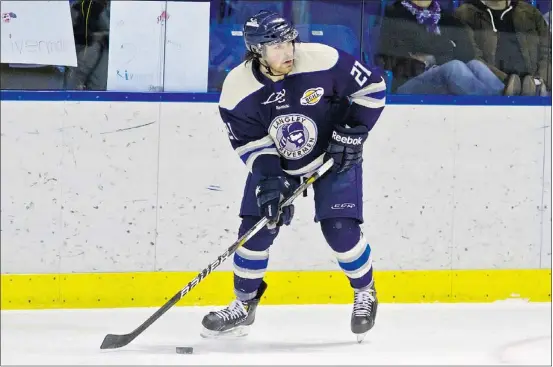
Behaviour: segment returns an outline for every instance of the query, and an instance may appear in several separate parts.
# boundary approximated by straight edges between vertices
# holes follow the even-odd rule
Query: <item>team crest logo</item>
[[[271,123],[269,128],[269,132],[271,136],[276,143],[278,150],[283,157],[290,160],[298,160],[304,157],[312,151],[315,146],[317,139],[317,126],[313,120],[301,114],[288,114],[276,117]]]
[[[300,100],[301,105],[305,105],[310,106],[316,105],[321,99],[324,94],[324,90],[321,86],[317,88],[311,88],[305,91],[301,99]]]

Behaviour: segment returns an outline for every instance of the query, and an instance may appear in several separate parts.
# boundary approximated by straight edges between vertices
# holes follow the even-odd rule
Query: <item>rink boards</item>
[[[214,103],[189,103],[93,101],[3,101],[1,110],[2,230],[1,234],[2,308],[67,308],[157,306],[174,294],[235,241],[239,221],[237,217],[246,169],[231,148]],[[551,300],[551,106],[459,106],[451,105],[389,105],[365,146],[364,179],[365,234],[372,248],[379,296],[382,302],[478,302],[514,298],[542,301]],[[270,284],[266,302],[273,304],[350,303],[352,294],[313,218],[313,191],[297,202],[293,225],[284,229],[271,250],[268,278]],[[227,303],[232,296],[232,260],[227,261],[178,304],[199,305]]]
[[[141,272],[137,273],[67,274],[2,275],[2,309],[92,308],[139,307],[161,306],[198,274],[191,272]],[[380,302],[387,303],[454,302],[489,302],[514,298],[537,302],[551,302],[551,271],[543,269],[516,270],[399,271],[375,271],[375,278]],[[265,279],[269,285],[263,304],[281,305],[286,304],[348,304],[352,302],[352,291],[343,273],[335,271],[303,271],[299,272],[268,272]],[[179,306],[227,305],[233,299],[232,272],[214,272],[180,301]]]

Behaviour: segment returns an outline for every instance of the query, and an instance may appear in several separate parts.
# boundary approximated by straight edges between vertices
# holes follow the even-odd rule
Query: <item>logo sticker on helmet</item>
[[[259,26],[258,22],[256,18],[250,18],[250,19],[246,24],[246,26],[255,27],[259,27]]]

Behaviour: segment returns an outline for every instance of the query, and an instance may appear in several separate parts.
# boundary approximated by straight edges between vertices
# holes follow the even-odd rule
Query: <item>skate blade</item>
[[[241,325],[229,330],[223,332],[210,330],[205,328],[201,331],[200,336],[207,339],[235,339],[247,336],[249,333],[249,326]]]
[[[363,342],[364,339],[366,334],[368,333],[366,332],[361,334],[356,334],[357,340],[357,341],[359,344]]]

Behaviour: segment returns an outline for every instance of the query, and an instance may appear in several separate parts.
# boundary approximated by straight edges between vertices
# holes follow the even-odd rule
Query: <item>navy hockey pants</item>
[[[321,230],[328,244],[334,252],[340,267],[349,279],[352,288],[359,289],[368,286],[373,280],[371,249],[362,232],[360,226],[363,222],[362,179],[362,168],[359,164],[343,174],[328,173],[313,184],[315,207],[315,221],[320,223]],[[269,249],[279,232],[272,234],[265,227],[253,237],[243,246],[237,250],[234,256],[234,286],[236,295],[239,299],[246,300],[253,298],[261,283],[268,265],[269,255]],[[250,173],[246,182],[240,213],[242,220],[239,230],[240,237],[255,224],[260,218],[255,196],[256,179]]]

